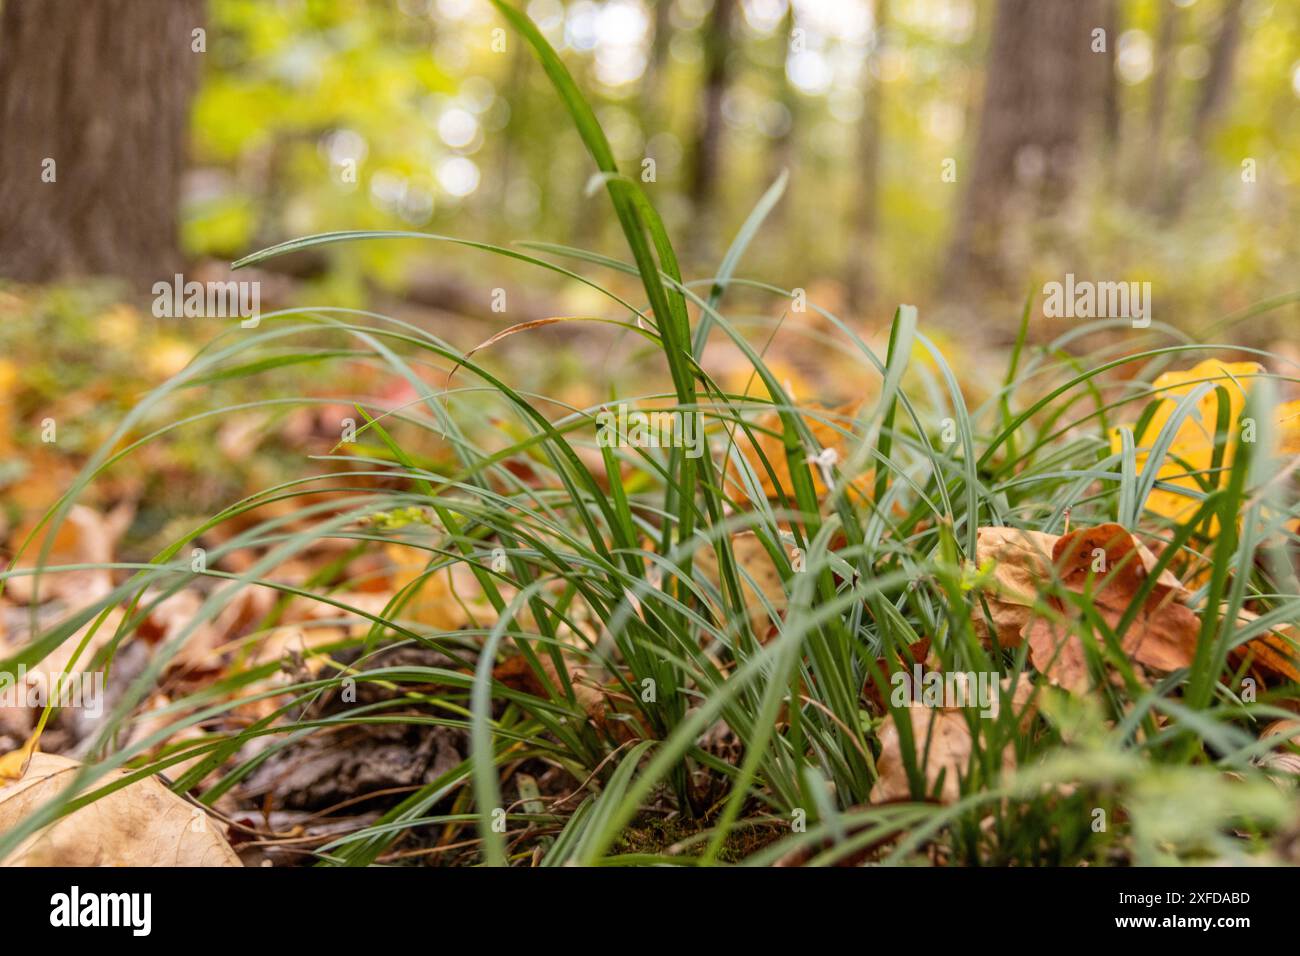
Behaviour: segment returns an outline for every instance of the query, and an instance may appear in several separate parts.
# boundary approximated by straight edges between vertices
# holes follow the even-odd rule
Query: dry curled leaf
[[[1065,588],[1089,596],[1097,613],[1110,629],[1116,630],[1156,566],[1156,558],[1131,533],[1118,524],[1110,523],[1062,535],[1053,546],[1053,566]],[[1119,637],[1122,650],[1129,659],[1153,671],[1167,672],[1191,665],[1201,624],[1197,615],[1178,601],[1187,591],[1167,569],[1161,572],[1131,623]],[[1059,619],[1035,618],[1025,630],[1033,664],[1054,683],[1073,691],[1085,690],[1090,682],[1084,648],[1074,625],[1080,619],[1077,608],[1055,601]]]
[[[1136,592],[1155,569],[1158,560],[1132,533],[1117,523],[1107,523],[1090,528],[1080,529],[1058,538],[1053,547],[1052,561],[1063,583],[1072,590],[1081,594],[1091,579],[1093,597],[1106,606],[1122,610],[1127,608]],[[1149,598],[1162,599],[1167,596],[1184,597],[1187,593],[1177,578],[1166,568],[1160,574]]]
[[[757,534],[750,530],[731,535],[731,549],[737,565],[750,626],[760,643],[765,643],[771,636],[777,626],[771,614],[783,615],[787,601],[786,586],[772,557]],[[722,594],[722,588],[718,559],[713,547],[704,546],[699,549],[693,560],[693,566]]]
[[[748,432],[740,428],[736,429],[733,437],[739,451],[753,471],[765,495],[770,498],[779,498],[783,493],[788,500],[794,501],[794,490],[782,432],[782,424],[779,413],[772,411],[759,417]],[[851,425],[858,406],[857,401],[814,413],[804,411],[801,415],[818,447],[801,450],[799,455],[809,459],[814,488],[819,498],[827,494],[826,471],[812,459],[844,468],[848,463],[848,448],[844,433]],[[728,469],[730,478],[737,488],[745,488],[740,467],[733,461]],[[859,490],[864,490],[859,476],[848,476]]]
[[[34,519],[11,536],[12,547],[23,549],[15,564],[15,569],[30,570],[43,562],[45,568],[76,565],[105,565],[112,562],[115,545],[134,515],[133,507],[123,505],[105,515],[85,505],[73,505],[56,529],[51,522],[39,527],[39,519]],[[74,609],[94,603],[112,590],[112,571],[104,566],[71,571],[46,572],[39,575],[21,575],[8,579],[4,589],[6,596],[23,603],[39,600],[60,599]]]
[[[1275,749],[1257,759],[1258,765],[1273,771],[1300,776],[1300,755],[1286,748],[1285,744],[1300,744],[1300,720],[1279,720],[1271,723],[1260,733],[1260,740],[1275,738]]]
[[[981,601],[977,601],[973,609],[973,622],[978,636],[987,642],[988,630],[984,609],[992,620],[999,645],[1005,647],[1015,647],[1022,641],[1022,634],[1032,615],[1031,609],[1042,583],[1051,578],[1051,553],[1058,536],[1035,531],[1004,527],[979,528],[977,539],[976,562],[979,568],[991,568],[993,583]]]
[[[960,799],[961,778],[969,772],[973,741],[966,711],[960,708],[933,708],[919,704],[909,707],[916,761],[924,776],[927,794],[931,793],[944,777],[937,796],[940,803],[949,804]],[[902,754],[902,746],[898,728],[891,713],[878,731],[882,750],[876,764],[878,777],[869,796],[872,803],[910,799],[911,791]],[[1009,704],[1024,729],[1033,718],[1035,709],[1030,702],[1034,687],[1027,679],[1020,679]],[[1011,772],[1015,765],[1013,748],[1007,747],[1002,754],[1004,774]],[[1006,696],[1007,682],[1003,681],[1001,706],[1007,706]]]
[[[167,789],[157,778],[151,777],[130,784],[76,810],[28,837],[3,862],[3,866],[242,866],[239,858],[207,815]],[[71,781],[80,764],[64,756],[36,753],[22,778],[0,787],[0,833],[12,827],[54,797]],[[126,775],[121,771],[112,771],[95,784],[95,788]]]
[[[650,732],[641,721],[619,685],[602,686],[593,682],[581,666],[566,662],[567,675],[576,702],[596,729],[619,742],[650,736]],[[538,663],[555,692],[547,689],[524,655],[518,654],[506,658],[493,669],[493,679],[513,689],[549,699],[564,688],[558,672],[549,656],[543,653],[538,655]]]
[[[1030,608],[1053,579],[1072,592],[1089,595],[1097,614],[1111,628],[1116,629],[1159,562],[1152,552],[1120,524],[1108,523],[1058,536],[1006,528],[980,528],[977,543],[977,559],[981,568],[991,568],[993,583],[973,609],[977,632],[987,639],[983,608],[986,604],[1000,645],[1010,648],[1028,640],[1032,664],[1055,684],[1077,692],[1086,689],[1090,681],[1085,650],[1075,628],[1080,616],[1076,606],[1051,597],[1041,599],[1055,614],[1036,613]],[[1168,672],[1191,664],[1200,627],[1198,615],[1179,602],[1189,593],[1167,568],[1160,572],[1140,609],[1119,640],[1128,658],[1153,671]]]
[[[1291,626],[1273,629],[1260,637],[1254,638],[1234,650],[1231,656],[1234,661],[1239,662],[1249,656],[1254,668],[1269,678],[1279,678],[1300,683],[1300,640]],[[1246,609],[1241,609],[1238,615],[1239,623],[1246,625],[1258,619],[1259,615]]]

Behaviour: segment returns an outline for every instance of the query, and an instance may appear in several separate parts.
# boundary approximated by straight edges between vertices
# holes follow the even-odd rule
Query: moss
[[[708,830],[712,821],[704,819],[692,821],[679,818],[667,819],[660,817],[643,815],[632,822],[624,831],[616,849],[616,853],[655,855],[665,855],[672,848]],[[718,860],[728,863],[736,863],[787,834],[788,828],[776,823],[763,823],[750,826],[739,826],[729,834],[718,854]],[[675,855],[688,857],[699,856],[707,844],[707,838],[700,837]]]

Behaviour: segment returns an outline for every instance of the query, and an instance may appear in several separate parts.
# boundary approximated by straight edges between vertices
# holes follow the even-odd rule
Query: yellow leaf
[[[782,492],[789,500],[794,501],[794,489],[786,453],[779,413],[772,411],[761,416],[752,424],[753,441],[744,430],[737,428],[734,437],[737,446],[756,476],[766,497],[777,499]],[[848,463],[848,449],[844,433],[851,428],[858,404],[853,402],[814,414],[804,410],[801,414],[817,447],[805,449],[807,459],[825,453],[824,461],[833,461],[842,470]],[[828,492],[822,467],[813,461],[810,466],[814,488],[820,498]],[[744,488],[739,467],[733,462],[729,469],[732,482],[740,488]],[[855,481],[853,485],[861,491],[864,487]],[[851,474],[850,479],[860,478]]]
[[[20,779],[26,772],[37,747],[43,727],[32,733],[21,747],[0,757],[0,786],[5,782]]]
[[[400,614],[404,618],[428,625],[442,631],[454,631],[466,626],[470,621],[465,604],[472,597],[477,597],[477,592],[472,581],[453,580],[453,569],[442,568],[425,576],[425,569],[433,554],[428,550],[390,542],[384,548],[395,567],[392,582],[396,590],[401,591],[423,577],[421,583],[415,585],[415,594],[402,608]]]
[[[1265,370],[1255,362],[1225,363],[1212,358],[1186,370],[1167,372],[1158,377],[1153,384],[1158,403],[1144,435],[1147,445],[1137,448],[1136,459],[1139,471],[1144,471],[1149,465],[1150,446],[1164,429],[1179,401],[1205,382],[1224,387],[1229,399],[1229,435],[1223,458],[1223,468],[1231,468],[1246,401],[1254,382]],[[1209,392],[1198,401],[1196,410],[1181,423],[1164,461],[1158,464],[1157,478],[1166,484],[1196,492],[1202,489],[1197,476],[1203,477],[1212,469],[1218,421],[1218,389]],[[1189,520],[1201,505],[1198,498],[1162,488],[1152,490],[1146,502],[1147,510],[1180,523]],[[1284,454],[1300,454],[1300,401],[1278,406],[1274,414],[1279,432],[1279,451]],[[1133,425],[1123,424],[1111,430],[1111,452],[1118,454],[1122,446],[1121,430],[1132,431]],[[1217,521],[1211,521],[1210,535],[1217,533]]]

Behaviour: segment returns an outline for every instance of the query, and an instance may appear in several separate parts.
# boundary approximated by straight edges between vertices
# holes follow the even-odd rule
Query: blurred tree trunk
[[[1100,0],[1048,2],[1041,0],[999,0],[993,26],[978,137],[968,174],[958,176],[965,184],[947,259],[945,281],[949,297],[954,299],[972,282],[1004,289],[1012,279],[1002,246],[1008,238],[1022,238],[1023,224],[1056,211],[1068,198],[1075,182],[1086,118],[1097,115],[1102,88],[1101,71],[1107,57],[1091,51],[1092,31],[1103,24]]]
[[[848,245],[850,253],[845,269],[845,284],[847,303],[852,314],[860,317],[874,291],[879,207],[879,171],[881,147],[881,116],[883,108],[883,94],[878,67],[887,34],[889,13],[888,0],[875,0],[875,32],[873,48],[863,67],[863,103],[858,132],[858,186],[856,191]]]
[[[1119,0],[1105,0],[1104,21],[1103,25],[1106,32],[1106,46],[1104,72],[1102,79],[1103,117],[1103,128],[1109,157],[1117,157],[1121,131],[1121,115],[1120,86],[1115,64],[1118,39],[1122,31]]]
[[[1146,137],[1146,168],[1139,182],[1136,201],[1145,197],[1145,202],[1152,208],[1160,204],[1161,185],[1165,177],[1165,131],[1169,102],[1169,90],[1181,11],[1172,0],[1162,0],[1159,10],[1159,25],[1154,49]]]
[[[694,248],[698,255],[707,252],[717,231],[714,215],[714,203],[721,165],[723,126],[722,103],[730,80],[728,60],[731,50],[730,34],[737,0],[715,0],[704,30],[704,78],[695,132],[688,194],[696,218],[692,234]]]
[[[1200,174],[1210,133],[1230,98],[1235,61],[1241,38],[1243,0],[1225,0],[1210,60],[1209,68],[1201,86],[1193,121],[1190,141],[1179,165],[1167,198],[1165,212],[1170,219],[1181,213],[1189,190]]]
[[[1204,141],[1212,124],[1219,116],[1228,100],[1236,55],[1240,43],[1243,0],[1226,0],[1221,18],[1208,72],[1203,83],[1194,122],[1193,141]]]
[[[645,126],[652,131],[650,135],[664,131],[671,112],[666,109],[667,95],[666,83],[672,39],[671,2],[654,3],[653,33],[647,66],[641,81],[641,112]]]
[[[778,229],[787,219],[790,195],[793,191],[793,177],[798,171],[797,158],[795,154],[796,136],[801,111],[799,94],[790,80],[786,69],[792,34],[795,28],[794,9],[790,5],[782,21],[779,39],[781,54],[777,81],[778,89],[777,101],[785,108],[787,121],[785,127],[773,136],[767,166],[764,187],[774,182],[784,170],[792,177],[781,199],[770,215],[769,222]]]
[[[202,25],[203,0],[6,0],[0,12],[0,206],[7,220],[0,234],[0,273],[25,281],[47,281],[64,275],[110,274],[145,282],[171,277],[179,261],[177,213],[188,126],[188,106],[196,84],[200,53],[192,50],[192,31]]]

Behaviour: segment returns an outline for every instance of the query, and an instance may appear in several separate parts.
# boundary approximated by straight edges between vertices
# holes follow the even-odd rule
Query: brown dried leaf
[[[125,506],[104,515],[85,505],[74,505],[50,538],[52,525],[47,524],[36,531],[40,519],[34,519],[13,534],[11,541],[15,548],[26,546],[15,563],[16,569],[34,569],[41,560],[43,549],[49,541],[49,552],[45,556],[44,567],[80,564],[106,564],[113,560],[114,547],[131,519],[132,509]],[[31,575],[13,577],[6,582],[5,595],[21,603],[29,603],[34,596],[39,600],[60,599],[74,609],[84,607],[100,599],[112,589],[112,572],[104,567],[81,570],[41,574],[38,579]]]
[[[1060,537],[1053,546],[1053,562],[1064,585],[1081,594],[1091,577],[1094,598],[1100,603],[1113,608],[1126,609],[1157,563],[1155,556],[1123,526],[1112,522],[1091,528],[1080,529]],[[1166,568],[1161,573],[1147,601],[1160,601],[1170,596],[1185,597],[1187,593],[1178,579]]]
[[[1140,611],[1130,626],[1120,637],[1121,648],[1129,659],[1151,671],[1168,672],[1189,666],[1193,659],[1201,621],[1190,609],[1169,599],[1155,604],[1149,603]],[[1026,629],[1025,636],[1030,645],[1030,658],[1035,667],[1053,683],[1075,692],[1086,690],[1090,682],[1082,641],[1072,625],[1078,618],[1078,614],[1056,605],[1066,620],[1052,621],[1040,616],[1034,618]],[[1096,610],[1108,627],[1117,628],[1125,611],[1098,604]]]
[[[643,737],[650,733],[637,719],[630,721],[619,714],[632,711],[631,707],[620,708],[620,694],[618,686],[605,687],[593,684],[580,666],[565,662],[575,699],[594,727],[620,742],[638,738],[638,729]],[[525,657],[521,654],[508,657],[493,669],[493,679],[507,686],[540,697],[551,696]],[[547,679],[556,691],[561,691],[563,686],[553,662],[548,655],[540,654],[537,659]]]
[[[1292,627],[1274,629],[1268,633],[1247,642],[1233,651],[1231,657],[1238,662],[1248,655],[1252,657],[1253,665],[1269,677],[1276,677],[1300,683],[1300,639]],[[1239,622],[1247,624],[1257,619],[1259,615],[1243,608],[1239,613]]]
[[[29,837],[3,861],[3,866],[241,866],[241,861],[207,815],[167,789],[157,778],[152,777],[130,784],[75,811]],[[64,756],[36,753],[22,779],[0,787],[0,831],[8,830],[54,796],[72,779],[79,763]],[[126,776],[122,771],[111,771],[99,784]]]
[[[740,578],[750,625],[760,643],[765,643],[774,632],[775,626],[763,597],[778,615],[784,614],[787,599],[786,588],[774,561],[755,532],[745,531],[731,535],[731,548],[737,564],[743,571]],[[693,565],[721,594],[722,588],[717,554],[712,547],[704,546],[694,556]]]
[[[942,710],[919,706],[911,709],[912,729],[918,762],[922,762],[928,792],[937,782],[940,774],[945,775],[938,800],[946,804],[960,799],[960,777],[967,773],[972,749],[972,738],[964,715],[959,710]],[[898,729],[891,714],[878,733],[883,750],[876,764],[879,777],[873,786],[870,797],[872,803],[910,799],[911,792],[902,755]],[[927,737],[929,741],[928,760],[926,755]]]
[[[1001,646],[1012,647],[1027,639],[1033,665],[1054,683],[1076,692],[1088,688],[1089,678],[1084,647],[1073,626],[1079,614],[1055,599],[1048,602],[1064,620],[1051,620],[1030,610],[1044,583],[1057,576],[1065,587],[1080,594],[1089,588],[1099,615],[1112,629],[1117,626],[1157,563],[1156,556],[1121,525],[1109,523],[1057,536],[1005,528],[980,528],[976,554],[981,568],[991,564],[995,584],[985,598]],[[1189,593],[1172,573],[1164,569],[1128,630],[1121,637],[1121,646],[1128,657],[1151,671],[1168,672],[1191,664],[1200,627],[1199,617],[1177,600]],[[978,602],[973,609],[976,630],[984,640],[989,639],[983,611]]]
[[[982,568],[991,561],[995,585],[994,591],[1000,602],[1028,607],[1033,605],[1043,582],[1051,579],[1052,553],[1059,536],[1036,531],[1004,527],[988,527],[977,530],[976,564]]]
[[[196,616],[203,602],[203,596],[195,590],[185,589],[164,598],[153,608],[137,630],[136,635],[151,644],[164,643],[176,637]],[[210,622],[197,626],[186,641],[211,646],[212,640],[208,633],[211,629]],[[142,603],[146,604],[158,599],[158,592],[150,591],[143,596]]]
[[[1261,766],[1274,771],[1300,776],[1300,755],[1282,746],[1287,743],[1300,744],[1300,720],[1277,720],[1265,727],[1259,736],[1261,740],[1276,736],[1275,750],[1257,759],[1257,763]]]
[[[1202,620],[1191,610],[1171,600],[1155,604],[1148,603],[1138,615],[1129,631],[1121,636],[1121,645],[1131,658],[1150,670],[1168,672],[1189,666],[1194,658]],[[1111,628],[1118,626],[1122,613],[1103,607],[1100,614]]]
[[[466,610],[466,604],[478,598],[480,592],[467,567],[462,564],[440,569],[424,576],[425,569],[432,556],[428,550],[396,543],[385,544],[385,551],[396,567],[391,580],[396,591],[401,590],[423,576],[422,582],[416,586],[416,593],[402,608],[401,617],[444,631],[456,631],[472,623]]]
[[[985,596],[984,603],[988,609],[988,616],[992,619],[999,646],[1005,648],[1016,648],[1022,641],[1025,628],[1034,616],[1031,608],[1015,604],[1007,604]],[[987,646],[990,642],[990,634],[983,605],[977,604],[972,609],[973,628],[978,639]]]
[[[988,527],[977,530],[976,564],[980,568],[992,567],[993,585],[981,595],[973,596],[972,619],[977,637],[989,644],[989,632],[986,616],[992,619],[999,645],[1005,648],[1018,646],[1023,638],[1023,633],[1032,616],[1031,607],[1043,582],[1051,578],[1051,553],[1058,536],[1030,530],[1002,527]]]
[[[1089,677],[1085,653],[1081,640],[1065,627],[1039,616],[1032,619],[1025,630],[1024,635],[1030,646],[1030,659],[1034,667],[1052,683],[1069,690],[1078,692],[1088,689]]]
[[[973,742],[965,711],[955,708],[934,708],[916,705],[909,708],[917,763],[922,767],[928,793],[937,785],[941,773],[944,778],[938,797],[940,803],[949,804],[960,799],[960,778],[968,773]],[[875,766],[879,775],[869,796],[872,803],[911,799],[911,793],[902,754],[898,729],[891,713],[878,732],[882,750]],[[1027,727],[1036,710],[1028,703],[1035,687],[1023,678],[1018,683],[1010,704],[1022,727]],[[1015,764],[1012,747],[1003,751],[1003,773],[1013,772]],[[1002,706],[1007,706],[1004,681]]]

